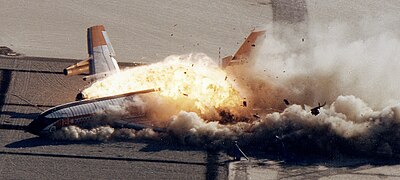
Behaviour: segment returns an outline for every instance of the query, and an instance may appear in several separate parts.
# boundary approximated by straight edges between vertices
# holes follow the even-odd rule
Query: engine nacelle
[[[81,61],[64,69],[63,71],[64,75],[69,76],[81,74],[89,74],[89,59],[90,61],[89,57],[88,59]]]

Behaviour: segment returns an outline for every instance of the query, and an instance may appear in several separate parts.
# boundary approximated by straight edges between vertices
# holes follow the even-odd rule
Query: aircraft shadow
[[[13,103],[6,103],[3,105],[16,106],[31,107],[36,107],[34,106],[39,107],[50,108],[55,106],[56,105],[52,105],[36,104],[35,105],[29,104]]]
[[[9,117],[12,119],[17,119],[15,118],[21,119],[19,118],[24,119],[30,119],[32,120],[36,118],[40,113],[23,113],[8,111],[2,111],[1,113],[5,115],[11,116]]]
[[[59,71],[51,71],[37,70],[33,70],[17,69],[12,69],[0,68],[0,71],[7,71],[22,72],[34,73],[47,74],[63,74],[63,72]]]
[[[98,144],[101,142],[93,141],[78,142],[66,141],[57,141],[45,138],[37,137],[32,137],[34,138],[25,139],[18,141],[5,145],[5,147],[10,148],[27,148],[45,146],[51,146],[62,145],[79,144],[83,144],[81,143],[88,144]]]

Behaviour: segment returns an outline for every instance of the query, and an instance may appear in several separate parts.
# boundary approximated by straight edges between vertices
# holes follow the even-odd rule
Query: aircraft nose
[[[39,117],[35,119],[25,128],[25,131],[35,135],[38,135],[39,136],[41,131],[42,131],[43,127],[44,129],[45,124],[42,118]]]

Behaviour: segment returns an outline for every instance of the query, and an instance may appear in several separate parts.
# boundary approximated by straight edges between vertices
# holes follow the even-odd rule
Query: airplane
[[[73,125],[86,128],[89,128],[94,125],[109,125],[116,128],[129,128],[139,130],[146,128],[150,128],[156,131],[166,131],[163,128],[153,124],[146,117],[146,112],[139,107],[133,107],[133,112],[119,116],[117,121],[108,122],[108,116],[112,116],[107,110],[113,106],[118,106],[122,107],[125,103],[135,101],[135,97],[138,96],[159,91],[159,89],[149,89],[140,91],[93,99],[85,99],[83,94],[79,93],[76,98],[77,101],[59,105],[49,109],[43,112],[26,127],[25,131],[43,137],[47,137],[52,133],[64,127]],[[82,74],[87,75],[83,79],[91,82],[99,80],[120,71],[117,61],[115,59],[115,53],[107,34],[103,25],[97,25],[87,29],[88,58],[70,66],[64,69],[64,74],[68,76]],[[256,41],[261,37],[265,37],[265,30],[254,30],[246,39],[234,56],[229,56],[222,59],[221,66],[224,68],[234,65],[248,63],[250,55],[255,45]]]

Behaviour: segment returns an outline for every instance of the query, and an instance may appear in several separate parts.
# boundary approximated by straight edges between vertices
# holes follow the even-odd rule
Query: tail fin
[[[249,63],[252,52],[255,47],[257,42],[255,41],[263,40],[265,37],[265,30],[254,30],[246,39],[245,41],[238,50],[235,54],[234,56],[229,56],[222,59],[222,61],[221,66],[224,68],[228,66],[230,66],[240,64]]]
[[[88,50],[89,58],[68,67],[64,70],[64,74],[67,75],[86,74],[90,75],[83,79],[93,81],[103,78],[112,73],[119,72],[119,67],[115,59],[115,52],[112,46],[106,31],[103,25],[97,25],[99,26],[94,26],[87,29],[87,36]]]

